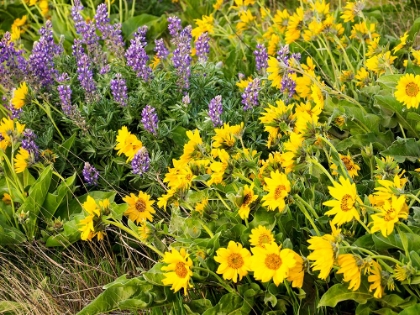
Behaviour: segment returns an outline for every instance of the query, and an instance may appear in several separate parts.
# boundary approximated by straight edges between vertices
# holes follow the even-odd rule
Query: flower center
[[[241,255],[236,253],[233,253],[229,255],[227,259],[228,266],[234,269],[238,269],[242,267],[244,265],[244,261],[242,256]]]
[[[349,171],[353,169],[353,164],[351,160],[352,159],[350,159],[347,157],[342,157],[341,159],[345,166],[348,171]]]
[[[139,212],[145,212],[146,210],[146,202],[145,204],[144,200],[140,199],[136,201],[135,206],[136,210]]]
[[[279,269],[280,265],[281,265],[282,261],[279,255],[275,254],[270,254],[266,256],[265,263],[266,267],[272,270],[276,270]]]
[[[419,86],[416,83],[412,82],[411,82],[406,85],[405,91],[407,95],[408,96],[412,97],[416,97],[418,94],[420,90]]]
[[[282,191],[285,191],[286,189],[287,188],[283,185],[280,185],[276,187],[274,194],[274,199],[276,199],[276,200],[281,197],[282,193]]]
[[[343,196],[341,202],[341,210],[345,212],[346,212],[352,209],[353,207],[353,202],[354,204],[352,197],[349,195],[347,194]]]
[[[386,211],[386,213],[384,217],[384,220],[388,222],[388,221],[392,221],[395,217],[396,212],[394,208],[391,207],[390,209]]]
[[[243,201],[242,206],[246,206],[251,202],[252,198],[251,193],[250,195],[249,193],[245,195]]]
[[[261,234],[263,235],[260,235],[258,239],[258,243],[260,246],[265,248],[265,246],[263,245],[271,243],[271,239],[270,235],[266,234]]]
[[[181,262],[179,262],[176,264],[175,271],[176,275],[181,278],[185,278],[187,276],[188,272],[187,268],[185,267],[185,263]]]

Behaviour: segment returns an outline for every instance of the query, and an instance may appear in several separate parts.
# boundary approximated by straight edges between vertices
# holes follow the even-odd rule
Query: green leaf
[[[382,308],[373,312],[376,314],[385,315],[397,315],[399,314],[395,312],[388,308]]]
[[[384,75],[380,76],[377,80],[378,83],[390,89],[394,89],[396,86],[399,80],[402,76],[402,74],[394,74],[392,75]]]
[[[52,177],[52,165],[48,165],[43,171],[40,176],[30,188],[29,191],[28,196],[22,205],[19,210],[20,212],[29,213],[29,216],[27,224],[27,236],[29,240],[33,240],[36,235],[36,231],[38,227],[38,218],[41,207],[47,195],[50,185]]]
[[[324,306],[334,307],[340,302],[348,300],[353,300],[360,304],[364,304],[373,296],[368,292],[361,292],[361,288],[357,291],[353,291],[349,290],[347,285],[343,284],[336,284],[331,287],[322,297],[318,304],[318,308]]]
[[[77,134],[75,133],[55,149],[60,158],[56,161],[54,166],[58,173],[62,173],[66,167],[68,162],[67,159],[68,154],[73,146],[75,142],[76,136]]]
[[[407,41],[410,42],[414,40],[415,36],[418,32],[420,29],[420,17],[413,22],[409,31],[408,30],[408,34]]]
[[[207,299],[200,299],[196,300],[193,300],[187,304],[184,304],[187,310],[187,314],[196,314],[198,315],[204,313],[206,310],[211,308],[212,306],[211,301]]]
[[[243,299],[240,295],[232,293],[227,293],[229,294],[224,295],[220,300],[215,306],[211,308],[206,310],[202,315],[219,315],[217,314],[242,315],[241,308],[243,304]]]
[[[402,163],[406,160],[408,160],[412,162],[416,162],[420,157],[420,140],[418,141],[412,138],[406,139],[398,138],[389,148],[379,153],[384,156],[392,156],[397,162]]]
[[[162,280],[165,278],[164,275],[163,270],[162,272],[161,267],[165,265],[164,263],[157,263],[149,270],[143,274],[144,279],[148,282],[154,285],[161,286],[163,286]]]
[[[26,241],[26,238],[24,234],[19,230],[13,227],[0,225],[0,245],[14,245],[22,243]]]
[[[70,177],[68,178],[59,185],[54,193],[48,193],[41,209],[40,213],[45,220],[50,220],[54,215],[56,211],[61,204],[65,198],[69,194],[73,191],[73,188],[77,173],[75,173]]]
[[[401,315],[416,315],[420,314],[420,304],[417,304],[407,308],[398,314]]]

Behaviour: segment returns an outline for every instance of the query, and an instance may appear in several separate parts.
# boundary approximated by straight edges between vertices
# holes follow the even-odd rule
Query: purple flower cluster
[[[63,51],[62,47],[54,43],[52,28],[52,23],[49,19],[43,28],[40,29],[40,34],[41,36],[38,42],[35,42],[30,56],[29,57],[29,68],[35,82],[37,83],[39,82],[41,86],[48,87],[54,83],[54,79],[58,74],[54,67],[54,56],[59,54]]]
[[[131,67],[136,73],[138,77],[141,77],[144,81],[148,81],[151,76],[152,70],[147,64],[149,58],[144,48],[147,44],[145,34],[146,36],[147,28],[148,27],[144,26],[138,28],[137,32],[135,32],[134,37],[130,42],[131,43],[124,56],[127,58],[127,65]]]
[[[165,46],[163,39],[158,39],[160,40],[155,40],[155,47],[154,51],[155,51],[158,58],[162,60],[167,58],[168,54],[169,56],[169,51]]]
[[[123,39],[121,33],[121,24],[119,23],[112,25],[110,24],[110,20],[108,17],[108,10],[106,4],[100,4],[97,8],[95,17],[95,21],[97,29],[101,32],[102,38],[105,42],[105,46],[116,56],[121,57],[124,52],[124,44]]]
[[[132,172],[137,175],[142,175],[147,172],[150,168],[150,158],[147,150],[144,146],[142,148],[138,150],[133,159],[131,163],[132,168]]]
[[[296,82],[292,79],[291,75],[295,72],[290,68],[291,66],[291,59],[295,62],[299,62],[301,57],[300,53],[294,53],[290,54],[289,46],[285,44],[277,53],[277,59],[285,69],[284,70],[282,79],[281,84],[281,90],[284,94],[284,92],[288,92],[288,97],[291,98],[295,93],[296,86]]]
[[[244,106],[243,110],[248,110],[255,106],[259,105],[258,99],[259,95],[260,88],[261,90],[260,84],[260,80],[257,78],[248,84],[248,85],[245,89],[243,94],[242,95],[242,102],[241,102]]]
[[[154,108],[149,105],[147,105],[143,108],[142,113],[142,117],[141,121],[145,129],[149,132],[156,136],[157,135],[158,123],[158,116],[157,116],[155,108]]]
[[[222,103],[222,99],[221,95],[218,95],[211,100],[209,104],[209,116],[213,123],[213,126],[216,127],[221,126],[223,123],[221,119],[221,115],[223,111]]]
[[[196,42],[195,41],[196,54],[200,62],[206,62],[208,57],[209,56],[207,56],[210,51],[209,41],[210,39],[207,32],[205,32],[199,36]]]
[[[112,94],[114,99],[120,106],[125,107],[127,104],[127,98],[128,100],[127,92],[127,88],[125,79],[123,79],[121,73],[117,73],[115,79],[111,79],[110,85]]]
[[[76,106],[71,104],[71,97],[72,91],[69,85],[59,85],[57,88],[59,95],[60,100],[62,109],[64,114],[83,130],[85,130],[86,126],[86,123],[79,110]]]
[[[39,155],[39,149],[37,145],[36,145],[34,141],[37,137],[34,132],[30,129],[26,129],[23,133],[23,139],[21,143],[22,148],[26,149],[33,157],[35,162],[36,160],[37,162]]]
[[[80,12],[84,9],[83,5],[82,5],[80,0],[75,0],[71,12],[72,17],[75,23],[74,23],[77,33],[82,36],[82,43],[86,44],[88,48],[88,52],[91,52],[96,49],[99,44],[99,37],[96,33],[96,28],[94,23],[87,23],[82,16]]]
[[[96,90],[96,86],[95,82],[93,78],[93,73],[91,69],[91,63],[89,58],[84,52],[83,48],[81,45],[80,41],[76,40],[73,46],[73,53],[76,58],[77,62],[77,67],[78,79],[81,85],[85,92],[86,101],[91,102],[97,99],[95,94]]]
[[[87,162],[86,161],[82,172],[85,182],[90,185],[96,186],[98,183],[99,173],[95,167],[91,165]]]
[[[7,89],[11,90],[21,82],[23,81],[26,74],[27,68],[27,62],[23,56],[24,51],[16,49],[13,42],[11,40],[11,34],[7,31],[0,42],[0,84]]]
[[[253,52],[255,57],[257,71],[260,71],[266,69],[268,65],[267,63],[268,57],[268,55],[266,47],[262,44],[258,44],[255,51]]]
[[[170,35],[170,36],[174,38],[178,37],[179,33],[182,29],[181,23],[181,19],[175,16],[173,16],[168,18],[168,23],[169,21],[168,27]]]
[[[177,42],[177,46],[173,53],[172,61],[174,66],[177,71],[178,77],[178,86],[182,89],[189,89],[189,78],[191,73],[190,66],[192,59],[190,54],[191,50],[191,40],[192,38],[191,33],[192,29],[191,26],[186,26],[179,34],[178,38],[173,42]]]

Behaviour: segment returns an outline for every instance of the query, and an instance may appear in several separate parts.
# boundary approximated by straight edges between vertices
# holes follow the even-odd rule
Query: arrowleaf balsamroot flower
[[[86,201],[83,204],[83,208],[88,214],[84,219],[80,220],[79,225],[80,226],[79,231],[81,231],[81,240],[92,240],[96,236],[98,240],[103,240],[105,233],[104,228],[101,224],[100,220],[101,212],[101,208],[109,208],[109,200],[107,199],[100,201],[100,208],[96,203],[95,199],[90,196],[88,196]]]
[[[138,223],[148,220],[153,223],[153,217],[152,214],[156,213],[152,206],[155,201],[150,199],[149,195],[145,193],[140,191],[138,196],[132,193],[128,196],[124,197],[123,200],[129,205],[128,209],[123,213],[132,221]]]
[[[360,220],[360,216],[358,211],[355,207],[355,203],[360,199],[357,194],[356,186],[355,183],[351,184],[349,179],[345,179],[340,176],[339,180],[341,184],[334,182],[332,187],[330,186],[328,187],[330,195],[336,200],[330,200],[322,204],[333,208],[328,211],[324,213],[327,215],[335,215],[332,221],[332,224],[336,224],[339,226],[345,223],[350,222],[354,219]]]
[[[391,200],[385,200],[383,205],[380,208],[380,212],[372,215],[373,225],[370,232],[373,233],[377,231],[381,231],[382,235],[386,237],[392,233],[394,229],[395,224],[401,219],[407,219],[408,215],[408,207],[405,202],[405,196],[400,196],[398,197],[393,195]]]
[[[220,264],[217,270],[217,274],[222,274],[225,280],[232,280],[235,284],[238,280],[242,280],[242,277],[246,276],[251,269],[251,254],[248,249],[242,247],[242,245],[233,241],[229,241],[227,248],[219,248],[216,253],[214,260]]]
[[[272,279],[276,286],[279,286],[289,274],[289,270],[296,265],[296,261],[294,257],[294,252],[288,249],[281,250],[281,247],[275,243],[265,245],[265,248],[259,247],[255,247],[251,249],[253,254],[252,259],[252,269],[254,272],[254,278],[263,282],[267,282]]]
[[[284,199],[288,194],[291,190],[291,186],[289,181],[287,178],[286,174],[276,171],[271,173],[271,178],[264,178],[265,185],[263,189],[269,193],[262,198],[263,204],[268,210],[273,211],[278,208],[280,212],[284,211],[286,205]]]
[[[382,268],[378,262],[374,261],[372,261],[370,269],[370,274],[368,277],[368,282],[372,283],[369,287],[369,291],[372,292],[373,289],[374,291],[374,297],[379,299],[383,296],[384,292],[384,288],[382,285],[382,277],[383,279],[382,272]]]
[[[178,292],[182,287],[184,290],[184,294],[187,294],[187,289],[192,286],[189,282],[193,273],[191,269],[192,265],[193,265],[192,261],[189,257],[189,255],[183,247],[179,251],[173,248],[172,248],[171,252],[164,253],[163,262],[169,265],[161,267],[161,270],[167,272],[164,274],[165,278],[161,281],[165,285],[172,285],[171,288],[174,292]]]
[[[360,258],[351,254],[340,254],[337,259],[337,263],[340,268],[337,272],[337,274],[343,274],[343,280],[346,282],[350,282],[348,289],[355,291],[360,287],[361,281],[361,268],[364,262]]]
[[[397,100],[407,106],[407,108],[418,108],[420,101],[420,75],[406,74],[400,78],[397,84],[396,89],[394,95]]]
[[[260,225],[259,226],[251,230],[251,233],[249,241],[252,246],[265,248],[266,245],[274,243],[274,237],[273,233],[264,226]]]
[[[13,97],[11,101],[11,103],[15,109],[21,109],[25,104],[25,99],[28,93],[28,87],[26,83],[27,82],[22,82],[20,86],[13,92]]]
[[[26,150],[20,146],[19,151],[14,160],[14,168],[16,173],[21,173],[25,171],[25,169],[27,169],[30,163],[30,153]]]
[[[137,139],[137,137],[129,132],[127,127],[123,126],[118,132],[116,140],[117,143],[114,150],[118,150],[117,155],[125,154],[127,157],[127,162],[132,160],[139,149],[143,146],[141,141]]]
[[[245,185],[243,191],[243,195],[241,204],[238,213],[241,218],[243,220],[248,218],[250,211],[250,206],[254,201],[258,199],[258,195],[255,195],[253,190],[254,184],[251,184],[251,186]]]

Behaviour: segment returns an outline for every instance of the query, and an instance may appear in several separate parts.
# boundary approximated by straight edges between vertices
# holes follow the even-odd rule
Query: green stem
[[[299,195],[295,195],[297,198],[298,199],[305,205],[306,205],[307,209],[308,207],[310,211],[311,209],[311,212],[315,218],[315,219],[319,219],[319,217],[314,208],[301,197]]]
[[[297,203],[298,206],[302,212],[311,224],[315,231],[317,235],[318,236],[322,235],[321,234],[316,225],[315,224],[315,223],[310,215],[307,211],[305,207],[299,201],[301,201],[303,200],[300,196],[296,195],[294,195],[295,199],[297,199],[298,200]]]
[[[229,293],[233,293],[236,294],[236,292],[233,288],[226,284],[224,280],[217,275],[217,274],[212,271],[211,270],[200,267],[193,266],[192,268],[196,270],[198,270],[206,272],[210,274],[217,279],[217,280],[222,287],[226,289]]]
[[[219,199],[223,204],[229,211],[232,211],[228,205],[227,205],[225,201],[221,196],[218,191],[215,191],[217,196],[218,196]]]
[[[160,256],[163,257],[164,255],[162,252],[152,245],[147,243],[144,243],[140,238],[138,234],[133,231],[129,228],[124,225],[120,222],[112,220],[108,220],[104,219],[103,222],[103,223],[113,225],[119,228],[124,231],[138,240],[144,245],[156,253]]]
[[[330,179],[331,183],[332,183],[336,182],[334,180],[328,171],[316,160],[312,158],[308,160],[308,162],[316,166]]]
[[[204,224],[204,222],[200,220],[200,223],[205,231],[207,232],[211,239],[212,238],[214,237],[214,235],[211,230],[207,227],[208,226]]]

